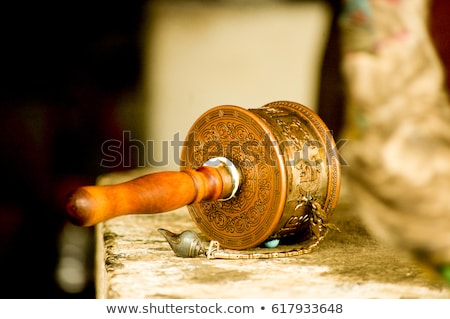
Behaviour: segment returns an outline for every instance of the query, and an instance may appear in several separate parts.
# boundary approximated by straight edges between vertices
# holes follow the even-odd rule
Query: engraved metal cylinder
[[[241,183],[234,197],[224,201],[201,202],[187,206],[194,222],[207,237],[220,243],[223,247],[233,249],[245,249],[257,246],[269,239],[293,236],[304,237],[310,236],[307,227],[308,205],[302,205],[305,199],[312,199],[322,207],[329,220],[337,203],[340,186],[340,168],[338,155],[335,143],[327,127],[317,114],[303,105],[287,101],[277,101],[256,109],[246,109],[236,106],[221,106],[211,109],[202,115],[193,125],[188,133],[181,157],[181,169],[196,169],[211,158],[224,157],[230,160],[241,173]]]

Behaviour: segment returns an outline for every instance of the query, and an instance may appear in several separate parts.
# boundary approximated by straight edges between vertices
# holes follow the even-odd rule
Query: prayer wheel
[[[225,248],[240,250],[255,247],[270,240],[295,237],[305,239],[314,235],[311,223],[316,216],[311,211],[320,207],[322,222],[328,222],[338,201],[340,185],[340,168],[338,152],[333,138],[324,122],[312,110],[298,103],[287,101],[276,101],[259,108],[250,109],[229,105],[218,106],[207,111],[195,121],[188,133],[182,153],[179,172],[162,172],[150,174],[121,184],[102,186],[84,186],[70,193],[66,204],[68,217],[74,223],[81,226],[90,226],[116,216],[143,213],[150,214],[166,212],[186,205],[194,223],[211,240],[217,241]]]

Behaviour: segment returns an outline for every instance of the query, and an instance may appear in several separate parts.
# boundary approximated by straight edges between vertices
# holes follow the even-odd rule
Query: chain
[[[312,238],[300,244],[286,246],[275,248],[256,248],[244,251],[230,250],[220,247],[220,243],[216,241],[211,241],[205,254],[208,259],[268,259],[299,256],[310,253],[314,250],[325,237],[330,229],[341,231],[333,224],[323,222],[327,219],[326,213],[322,208],[320,204],[310,198],[305,198],[300,205],[308,204],[311,208],[311,215],[309,219],[310,224],[310,228],[312,232]]]

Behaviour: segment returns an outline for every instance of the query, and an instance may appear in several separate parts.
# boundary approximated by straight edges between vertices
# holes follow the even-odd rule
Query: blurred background
[[[67,1],[59,3],[6,1],[0,12],[1,38],[0,140],[2,176],[2,190],[0,194],[0,254],[1,298],[95,298],[93,266],[94,242],[93,228],[78,228],[67,223],[64,216],[64,198],[70,190],[81,185],[94,184],[98,176],[109,173],[150,166],[166,170],[178,169],[175,154],[169,143],[177,136],[182,140],[193,123],[205,110],[218,105],[231,104],[253,109],[276,100],[292,100],[306,105],[318,112],[337,137],[341,128],[344,109],[344,98],[339,70],[340,55],[337,22],[340,1],[276,0],[131,1],[120,3],[101,1]],[[450,58],[447,32],[450,28],[448,18],[449,6],[445,0],[435,0],[433,4],[432,30],[446,66]],[[105,141],[116,141],[115,158],[109,157],[105,166]]]

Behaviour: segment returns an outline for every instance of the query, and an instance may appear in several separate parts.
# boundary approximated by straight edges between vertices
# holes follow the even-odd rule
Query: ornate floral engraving
[[[218,107],[207,112],[191,128],[182,160],[186,163],[185,168],[194,170],[212,157],[227,157],[241,172],[241,184],[235,196],[225,201],[202,202],[188,206],[191,215],[198,226],[209,238],[220,242],[223,247],[235,249],[244,249],[257,246],[269,238],[277,238],[295,235],[307,239],[311,234],[309,227],[311,205],[304,204],[311,200],[320,205],[329,215],[337,202],[340,173],[333,141],[324,125],[313,112],[294,103],[281,101],[272,103],[258,109],[247,110],[232,106]]]
[[[241,185],[235,197],[229,200],[200,203],[189,207],[191,214],[197,222],[206,223],[208,228],[203,231],[222,237],[223,243],[237,241],[241,242],[250,241],[259,236],[263,236],[265,229],[280,209],[280,204],[284,199],[280,197],[281,178],[279,165],[269,165],[269,161],[264,157],[277,158],[276,149],[266,146],[267,129],[263,127],[247,112],[239,112],[234,109],[223,108],[209,113],[206,121],[198,121],[191,130],[189,145],[196,145],[186,149],[186,157],[194,160],[188,168],[195,168],[210,158],[220,156],[228,158],[240,169],[242,178]]]

